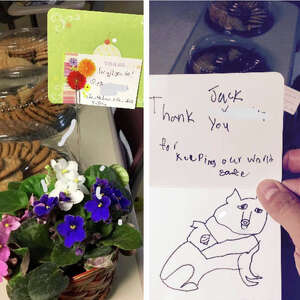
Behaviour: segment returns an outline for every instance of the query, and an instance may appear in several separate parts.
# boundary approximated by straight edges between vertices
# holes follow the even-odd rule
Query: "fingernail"
[[[265,199],[265,200],[269,201],[276,192],[278,192],[279,188],[278,187],[274,182],[270,181],[265,181],[261,183],[260,182],[259,189],[260,193],[262,193]]]

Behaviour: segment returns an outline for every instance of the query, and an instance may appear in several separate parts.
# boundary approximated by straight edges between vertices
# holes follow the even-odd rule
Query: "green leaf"
[[[18,190],[21,184],[21,182],[9,182],[8,185],[8,190]]]
[[[0,192],[0,213],[3,214],[11,212],[14,212],[20,209],[27,207],[28,203],[28,199],[27,194],[23,192],[18,190],[12,190],[8,191]]]
[[[129,183],[129,175],[126,169],[120,165],[118,164],[114,164],[109,167],[114,170],[119,178],[119,180],[122,184],[123,187],[126,187]]]
[[[39,174],[37,175],[36,175],[29,177],[23,181],[22,182],[19,188],[19,190],[26,192],[29,197],[33,194],[37,197],[39,198],[45,193],[42,186],[41,181],[43,179],[45,179],[46,175],[44,174]]]
[[[84,256],[85,259],[91,258],[95,258],[108,255],[111,253],[112,253],[113,249],[111,246],[106,246],[99,244],[96,246],[98,247],[88,251],[87,250]]]
[[[85,219],[87,214],[82,203],[77,204],[73,205],[72,209],[68,211],[68,214],[75,216],[80,216]]]
[[[29,273],[28,288],[28,292],[31,300],[52,300],[58,297],[67,287],[69,283],[68,277],[63,275],[63,273],[55,264],[51,263],[45,263],[35,269]]]
[[[91,220],[88,220],[85,224],[86,231],[90,234],[96,233],[100,233],[101,234],[101,238],[104,238],[110,235],[113,230],[114,227],[112,223],[108,224],[106,224],[102,222],[95,223]]]
[[[29,219],[22,223],[21,227],[17,230],[12,232],[10,237],[11,241],[15,241],[20,247],[28,247],[30,251],[30,255],[32,259],[37,260],[46,255],[47,252],[51,251],[53,245],[53,241],[49,237],[49,231],[48,225],[44,224],[40,224],[34,219]]]
[[[84,172],[85,177],[89,177],[88,181],[90,181],[89,185],[92,181],[91,179],[96,178],[106,179],[110,182],[113,183],[117,183],[121,185],[121,182],[119,177],[117,173],[112,168],[102,165],[94,165],[90,167]],[[88,186],[90,188],[92,184]],[[101,167],[101,171],[100,169]]]
[[[86,179],[85,184],[88,188],[89,190],[90,188],[94,183],[95,185],[96,180],[96,176],[86,176]]]
[[[15,276],[15,277],[8,281],[7,290],[7,295],[8,293],[10,299],[13,300],[31,300],[31,299],[28,293],[28,277],[23,277],[20,273]]]
[[[117,226],[109,238],[102,240],[103,245],[110,246],[115,246],[121,249],[126,250],[133,250],[139,248],[142,244],[142,240],[141,235],[138,231],[127,224],[124,224],[120,226]]]
[[[103,238],[108,237],[111,233],[113,231],[114,227],[112,223],[108,224],[102,223],[103,224],[98,224],[100,225],[99,227],[99,231],[101,235]]]
[[[24,257],[27,252],[29,251],[28,247],[25,247],[23,248],[14,249],[13,251],[14,253],[19,256]]]
[[[70,265],[75,264],[81,259],[81,256],[77,256],[73,248],[68,248],[66,247],[62,244],[55,244],[50,256],[51,262],[55,263],[57,266],[61,266],[62,267]]]

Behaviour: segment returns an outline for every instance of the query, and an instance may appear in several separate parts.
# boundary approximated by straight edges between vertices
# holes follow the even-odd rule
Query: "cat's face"
[[[263,229],[265,225],[267,218],[267,213],[261,205],[257,198],[250,198],[242,199],[239,194],[236,188],[231,195],[227,197],[225,204],[216,209],[214,215],[218,223],[229,228],[232,232],[243,235],[252,235],[259,234]]]

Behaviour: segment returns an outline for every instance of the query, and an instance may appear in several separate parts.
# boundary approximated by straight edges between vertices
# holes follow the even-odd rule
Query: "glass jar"
[[[11,30],[0,34],[0,70],[12,68],[17,67],[28,67],[34,65],[41,66],[48,65],[47,35],[45,30],[38,28],[23,28],[21,29]]]
[[[208,73],[227,73],[262,72],[269,71],[265,58],[261,54],[262,50],[256,45],[248,40],[233,36],[215,35],[211,35],[197,41],[191,47],[186,68],[186,73],[193,73],[197,74]]]
[[[210,27],[219,32],[223,32],[240,35],[246,37],[250,37],[260,35],[266,32],[273,26],[274,20],[271,4],[270,2],[262,1],[212,1],[209,6],[206,15],[206,20]]]
[[[22,67],[9,69],[0,71],[0,139],[9,139],[13,140],[22,138],[31,139],[38,139],[52,136],[62,131],[69,126],[71,121],[75,116],[74,105],[58,104],[52,104],[48,99],[47,67],[34,67]]]
[[[0,141],[0,191],[4,191],[8,189],[8,184],[12,182],[19,182],[31,176],[38,174],[47,174],[46,166],[49,165],[52,159],[64,158],[68,160],[74,160],[74,157],[67,146],[59,147],[57,145],[57,137],[46,140],[34,140],[4,141]]]

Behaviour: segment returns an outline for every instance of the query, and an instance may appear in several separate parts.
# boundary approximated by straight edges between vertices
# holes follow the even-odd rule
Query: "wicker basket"
[[[101,268],[94,268],[90,270],[77,275],[71,278],[68,288],[61,295],[59,299],[62,300],[92,300],[96,299],[98,300],[102,300],[106,299],[111,287],[112,282],[116,268],[118,259],[118,250],[113,255],[111,259],[111,263],[109,266]]]

